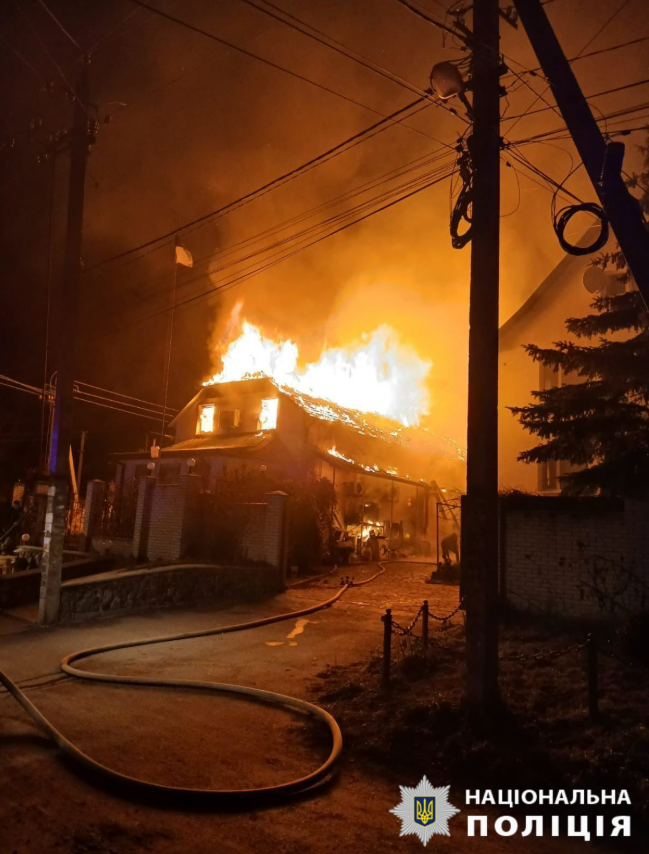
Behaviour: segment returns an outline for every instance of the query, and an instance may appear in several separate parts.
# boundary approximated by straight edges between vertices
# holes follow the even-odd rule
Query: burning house
[[[344,408],[284,386],[265,376],[205,385],[170,423],[175,430],[175,443],[162,449],[155,461],[157,480],[170,484],[189,471],[201,476],[204,490],[212,491],[221,477],[238,472],[267,472],[279,478],[296,479],[312,476],[329,479],[336,491],[338,524],[355,538],[366,539],[371,531],[392,536],[400,542],[428,550],[433,536],[434,503],[443,499],[444,482],[438,486],[440,471],[456,480],[461,477],[462,462],[448,445],[421,429],[407,428],[394,421]],[[146,451],[120,455],[117,482],[126,482],[148,472],[149,455]]]
[[[435,540],[435,503],[462,486],[465,471],[462,455],[452,442],[435,436],[429,429],[406,423],[416,420],[414,408],[418,399],[411,382],[419,383],[421,378],[410,368],[402,379],[366,353],[374,347],[385,349],[385,341],[370,340],[361,359],[356,352],[347,368],[329,354],[327,371],[322,370],[323,358],[317,366],[306,366],[311,375],[308,384],[295,370],[297,353],[290,342],[272,343],[247,323],[222,358],[223,368],[186,404],[169,425],[175,432],[174,444],[155,450],[155,477],[159,483],[172,483],[188,472],[201,476],[203,490],[213,491],[221,478],[238,473],[266,472],[278,479],[326,478],[336,489],[336,524],[360,545],[373,529],[378,535],[391,536],[397,544],[429,551]],[[153,469],[148,451],[120,455],[117,482],[131,481]],[[322,387],[324,375],[343,388],[352,373],[359,407],[340,406],[341,388],[319,397],[305,390],[319,387],[313,377],[317,372]],[[393,412],[402,418],[387,417]]]

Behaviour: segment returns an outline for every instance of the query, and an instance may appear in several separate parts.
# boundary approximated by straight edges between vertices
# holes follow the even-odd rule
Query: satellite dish
[[[583,276],[583,284],[586,290],[591,294],[597,294],[605,292],[608,288],[610,277],[598,266],[589,265],[585,270]]]

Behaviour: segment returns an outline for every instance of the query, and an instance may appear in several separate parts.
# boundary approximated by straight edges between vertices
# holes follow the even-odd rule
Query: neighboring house
[[[435,500],[442,500],[444,487],[463,484],[463,463],[452,446],[422,430],[410,430],[394,422],[336,406],[275,384],[272,380],[264,377],[204,386],[169,424],[175,431],[175,444],[163,448],[155,461],[157,482],[171,483],[190,470],[202,477],[203,489],[213,490],[217,479],[223,474],[261,469],[286,480],[311,474],[329,479],[337,488],[339,524],[355,536],[367,536],[371,527],[387,535],[391,529],[406,541],[433,547]],[[146,473],[151,457],[148,451],[120,454],[116,481],[123,483]]]
[[[575,377],[563,376],[532,360],[523,349],[524,345],[530,343],[543,347],[552,347],[556,341],[570,339],[564,323],[569,317],[580,317],[592,312],[591,304],[596,294],[586,289],[583,275],[591,265],[594,256],[576,256],[566,255],[514,314],[499,329],[499,483],[501,488],[511,488],[547,494],[558,493],[560,489],[559,477],[571,471],[571,465],[563,460],[539,464],[529,464],[517,461],[518,453],[539,443],[537,437],[525,430],[507,407],[512,406],[523,406],[533,401],[532,392],[578,381]],[[577,245],[586,246],[593,241],[593,230],[589,229]],[[618,285],[614,279],[609,278],[610,288]]]

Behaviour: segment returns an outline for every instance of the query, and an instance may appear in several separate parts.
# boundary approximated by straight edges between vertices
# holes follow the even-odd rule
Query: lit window
[[[271,399],[263,399],[261,403],[261,409],[259,421],[259,426],[260,430],[271,430],[276,428],[277,424],[277,419],[279,399],[277,398],[273,398]]]
[[[199,411],[197,429],[197,433],[202,434],[209,434],[214,431],[215,405],[213,404],[206,404],[199,406]]]

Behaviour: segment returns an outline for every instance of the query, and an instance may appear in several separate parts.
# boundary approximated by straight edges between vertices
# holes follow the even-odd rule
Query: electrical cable
[[[271,237],[305,221],[316,214],[321,213],[355,197],[386,184],[390,180],[401,177],[426,166],[430,166],[446,155],[445,151],[438,149],[428,154],[422,156],[359,185],[353,189],[279,223],[229,246],[203,256],[194,256],[194,268],[205,261],[220,260],[235,253],[239,250],[261,242],[266,237]],[[282,244],[284,240],[266,246],[250,255],[240,256],[231,261],[224,267],[211,268],[193,279],[180,283],[182,287],[202,277],[207,273],[223,271],[228,266],[235,266],[255,255],[260,254]],[[162,292],[156,287],[156,296]],[[159,278],[167,278],[166,274],[161,274]]]
[[[579,59],[585,50],[606,28],[618,14],[622,11],[630,0],[623,0],[622,4],[596,32],[586,43],[581,49],[577,55],[572,61]],[[511,117],[507,120],[515,119],[514,124],[508,129],[508,133],[511,133],[513,127],[521,121],[525,116],[534,114],[530,112],[535,103],[551,88],[549,82],[542,94],[537,96],[528,106],[524,112],[518,116]],[[533,111],[535,113],[541,111]]]
[[[88,113],[86,105],[82,103],[77,94],[75,88],[70,82],[65,73],[46,43],[35,28],[30,20],[24,12],[18,0],[12,0],[13,4],[27,24],[31,32],[40,44],[55,67],[59,75],[64,82],[71,98],[75,99],[87,115]]]
[[[289,252],[279,253],[279,257],[258,267],[253,268],[251,272],[245,272],[238,275],[233,279],[212,287],[193,296],[180,301],[176,305],[176,310],[195,301],[213,297],[258,275],[314,245],[345,230],[350,227],[371,217],[399,203],[449,177],[451,173],[427,181],[409,192],[351,220],[324,234],[316,237],[303,245],[293,249]],[[119,331],[135,324],[161,316],[171,309],[167,308],[135,319],[121,327]],[[204,274],[196,278],[204,278]]]
[[[385,114],[363,103],[289,69],[273,61],[260,56],[234,43],[225,40],[208,31],[195,26],[188,22],[171,15],[141,0],[127,0],[157,15],[230,48],[246,56],[257,60],[271,67],[338,97],[354,105],[380,116],[386,118]],[[437,138],[417,129],[409,128],[413,131],[441,143]]]
[[[649,77],[645,79],[633,82],[595,93],[585,96],[585,100],[589,101],[594,98],[600,97],[644,85],[649,84]],[[529,110],[517,115],[511,116],[506,120],[508,121],[534,115],[545,112],[549,109],[555,108],[547,106],[533,110]],[[508,133],[511,133],[513,127],[508,129]]]
[[[401,5],[418,17],[433,25],[439,29],[459,39],[464,43],[466,43],[466,37],[457,31],[427,14],[417,7],[406,0],[395,0]]]
[[[78,50],[82,50],[80,46],[77,42],[60,21],[49,8],[43,0],[37,0],[43,8],[69,40]]]
[[[28,714],[74,762],[106,782],[115,783],[131,792],[164,796],[197,798],[218,804],[243,803],[295,796],[320,786],[331,778],[342,752],[342,733],[334,717],[324,709],[312,703],[275,692],[245,686],[205,681],[122,675],[81,669],[73,664],[89,657],[117,650],[132,649],[144,646],[235,633],[305,616],[333,606],[352,585],[346,583],[336,594],[325,601],[296,611],[237,624],[190,632],[103,645],[72,653],[64,657],[60,666],[63,673],[76,678],[105,683],[209,691],[214,693],[236,695],[291,709],[321,721],[328,727],[332,741],[331,753],[318,768],[300,778],[271,786],[250,789],[222,790],[172,786],[149,781],[119,772],[91,758],[62,734],[37,708],[20,688],[4,672],[0,671],[0,682]],[[380,571],[364,581],[353,583],[354,588],[370,583],[385,572],[385,563],[379,562]]]
[[[472,218],[471,211],[474,193],[473,178],[473,169],[469,150],[463,150],[458,159],[457,164],[460,177],[462,181],[462,187],[454,204],[450,219],[450,230],[452,247],[459,250],[465,247],[472,238]],[[463,222],[468,226],[464,232],[460,233],[460,227]]]
[[[609,227],[607,218],[602,208],[596,203],[589,202],[578,205],[569,205],[559,210],[553,219],[553,226],[559,242],[563,250],[568,254],[576,256],[584,256],[596,252],[606,244],[609,236]],[[592,214],[600,221],[600,231],[597,237],[588,246],[582,247],[571,244],[565,237],[565,230],[571,218],[581,212]]]
[[[412,84],[350,48],[316,28],[293,15],[268,0],[262,0],[265,5],[261,5],[253,0],[239,0],[253,8],[314,40],[320,44],[331,49],[371,71],[400,86],[410,92],[426,98],[437,106],[450,112],[458,118],[467,121],[454,110],[444,103],[433,98],[430,93]],[[282,14],[275,14],[272,9]]]
[[[178,229],[174,229],[138,245],[97,262],[89,267],[87,272],[93,271],[108,264],[134,254],[164,241],[169,242],[178,233],[184,233],[189,229],[235,210],[303,174],[321,163],[326,162],[361,141],[372,132],[380,128],[385,130],[394,118],[421,104],[425,99],[420,98],[402,107],[370,126],[356,133],[329,149],[227,204],[180,225]],[[453,146],[446,143],[441,144],[454,151]]]

